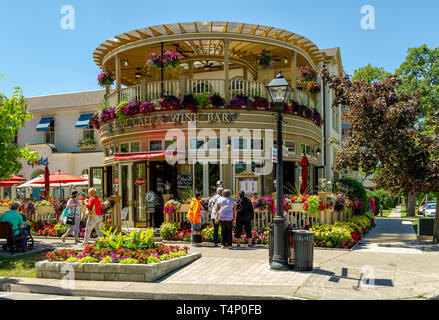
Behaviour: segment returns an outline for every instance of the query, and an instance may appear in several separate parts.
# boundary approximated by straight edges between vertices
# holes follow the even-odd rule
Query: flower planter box
[[[150,264],[128,264],[110,263],[106,264],[96,263],[77,263],[40,261],[35,264],[36,274],[37,278],[60,279],[66,277],[67,271],[71,280],[119,281],[142,282],[153,282],[182,267],[200,258],[202,253],[193,253],[186,256]]]
[[[51,206],[36,206],[35,209],[35,213],[51,213],[51,214],[55,213],[54,208]]]
[[[303,203],[292,203],[291,207],[291,211],[296,212],[303,212]]]
[[[95,144],[93,145],[80,146],[79,148],[81,150],[93,150],[97,149],[97,144]]]

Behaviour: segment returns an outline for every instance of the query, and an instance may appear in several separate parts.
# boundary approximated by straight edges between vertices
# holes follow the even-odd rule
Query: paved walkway
[[[409,240],[413,235],[407,224],[402,223],[403,219],[376,219],[377,225],[358,248],[352,251],[332,249],[327,250],[316,248],[314,252],[314,268],[313,272],[281,271],[273,271],[268,266],[268,247],[244,248],[230,250],[214,247],[210,244],[192,248],[191,252],[202,252],[202,257],[188,266],[184,267],[153,283],[94,281],[75,281],[75,289],[70,290],[63,289],[60,280],[49,279],[7,278],[0,279],[0,290],[11,290],[19,292],[31,292],[43,294],[73,294],[79,296],[96,296],[114,298],[171,299],[343,299],[421,299],[439,293],[439,245],[433,245],[429,242]],[[65,245],[56,239],[37,239],[46,248],[54,246],[60,247],[65,246],[72,247],[73,241]]]

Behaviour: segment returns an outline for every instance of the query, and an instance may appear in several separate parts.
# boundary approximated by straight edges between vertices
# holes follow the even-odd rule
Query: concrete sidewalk
[[[202,258],[184,267],[153,283],[93,281],[73,281],[74,288],[65,288],[60,280],[21,278],[3,278],[0,282],[0,289],[8,291],[58,294],[99,297],[139,299],[306,299],[420,299],[439,293],[439,245],[431,245],[431,242],[411,241],[404,241],[404,249],[397,245],[399,240],[395,235],[395,242],[380,242],[381,237],[393,228],[400,230],[405,229],[405,225],[388,225],[384,219],[377,219],[377,230],[371,232],[366,239],[386,251],[378,252],[359,246],[356,250],[314,249],[314,268],[313,272],[283,271],[273,271],[268,266],[268,247],[244,248],[230,250],[214,247],[210,244],[203,244],[203,247],[194,247],[189,251],[202,253]],[[50,247],[50,241],[46,239],[46,244]]]

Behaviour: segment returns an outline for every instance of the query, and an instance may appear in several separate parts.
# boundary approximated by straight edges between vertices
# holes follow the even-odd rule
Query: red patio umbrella
[[[50,184],[66,184],[74,182],[81,182],[88,181],[88,179],[77,176],[59,171],[58,172],[51,174],[50,174],[49,178]],[[44,184],[45,182],[45,178],[41,178],[35,181],[34,180],[34,184]]]
[[[47,165],[45,166],[44,175],[44,179],[45,193],[46,199],[49,199],[50,195],[50,173]]]
[[[300,189],[300,193],[304,193],[304,192],[308,187],[307,181],[308,179],[307,167],[309,166],[309,162],[306,156],[307,155],[304,155],[301,160],[299,164],[302,168],[302,183]]]
[[[16,184],[20,184],[26,180],[25,178],[13,175],[8,179],[0,181],[0,187],[8,187],[12,186]]]

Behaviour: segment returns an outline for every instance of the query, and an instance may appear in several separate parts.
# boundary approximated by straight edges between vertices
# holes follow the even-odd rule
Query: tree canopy
[[[360,68],[354,71],[354,76],[353,74],[352,80],[363,80],[369,83],[385,80],[388,75],[390,75],[391,74],[383,69],[385,68],[379,67],[375,67],[373,66],[369,63],[368,65]]]
[[[21,170],[22,166],[19,160],[24,159],[28,161],[36,160],[38,153],[27,146],[20,147],[14,143],[15,136],[21,126],[22,128],[26,121],[32,118],[32,114],[27,111],[28,105],[26,104],[20,88],[15,88],[12,97],[9,98],[2,94],[0,94],[0,153],[0,179],[8,179],[12,174],[16,174]]]

